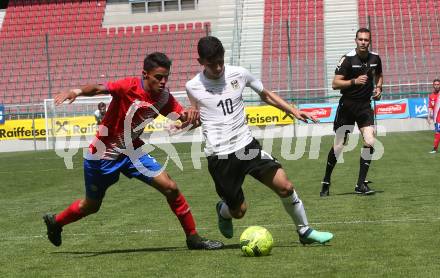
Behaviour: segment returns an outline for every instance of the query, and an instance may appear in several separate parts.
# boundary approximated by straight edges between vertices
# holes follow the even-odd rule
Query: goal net
[[[98,111],[98,104],[102,102],[108,106],[111,100],[111,96],[97,96],[93,97],[77,97],[74,102],[69,105],[67,101],[60,105],[55,105],[54,99],[44,99],[44,107],[46,123],[46,148],[51,149],[66,148],[66,141],[74,143],[81,147],[86,147],[91,138],[96,134],[97,126],[94,114],[97,109]]]
[[[66,149],[73,146],[76,147],[87,147],[90,141],[96,133],[98,127],[94,115],[95,111],[98,110],[98,104],[102,102],[108,106],[111,100],[111,96],[105,95],[106,96],[84,97],[77,97],[74,102],[70,104],[66,102],[60,105],[55,105],[54,99],[46,99],[44,102],[44,107],[46,123],[46,149]],[[155,121],[147,125],[145,129],[146,133],[163,129],[167,122],[164,117],[159,116]],[[172,94],[183,107],[187,107],[190,105],[185,92],[173,92]]]

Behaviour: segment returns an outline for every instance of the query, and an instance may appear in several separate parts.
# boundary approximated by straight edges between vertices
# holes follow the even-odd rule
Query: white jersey
[[[252,141],[251,131],[247,125],[244,109],[244,104],[242,94],[245,87],[249,87],[259,94],[263,91],[263,86],[260,80],[256,79],[249,71],[241,67],[231,66],[225,66],[223,75],[218,79],[208,79],[202,71],[191,80],[186,83],[186,90],[191,103],[199,109],[202,126],[202,131],[205,142],[205,151],[206,155],[223,155],[232,153],[244,147]]]
[[[99,109],[95,111],[94,114],[96,122],[99,124],[101,123],[103,118],[104,118],[104,115],[102,115]]]

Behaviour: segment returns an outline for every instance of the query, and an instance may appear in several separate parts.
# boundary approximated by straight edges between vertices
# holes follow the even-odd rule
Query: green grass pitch
[[[236,221],[233,239],[223,239],[217,228],[215,205],[218,199],[204,159],[199,170],[194,168],[190,157],[190,144],[175,144],[185,171],[180,171],[172,161],[167,169],[189,201],[201,235],[211,238],[224,240],[227,248],[217,251],[190,251],[186,249],[184,234],[161,194],[137,181],[121,177],[120,182],[109,189],[100,212],[63,228],[63,246],[57,248],[51,245],[45,237],[46,229],[41,218],[45,212],[58,212],[84,193],[81,155],[74,156],[74,170],[67,170],[62,159],[52,151],[42,152],[0,153],[0,277],[440,277],[440,154],[428,154],[433,138],[433,132],[413,132],[409,133],[395,133],[379,138],[386,150],[382,159],[373,162],[369,175],[378,194],[371,196],[359,196],[352,194],[358,173],[360,147],[344,155],[345,163],[337,165],[332,180],[331,197],[319,198],[320,184],[327,156],[333,137],[327,136],[322,139],[319,159],[309,159],[307,155],[296,161],[286,161],[280,157],[280,140],[275,140],[272,154],[280,160],[297,189],[305,205],[309,221],[315,229],[332,231],[336,237],[328,244],[302,247],[299,243],[293,226],[276,195],[250,177],[245,180],[244,189],[249,208],[246,217]],[[255,258],[243,257],[238,247],[239,234],[249,225],[263,225],[273,234],[275,245],[270,256]],[[166,157],[164,151],[155,150],[153,154],[162,163]]]

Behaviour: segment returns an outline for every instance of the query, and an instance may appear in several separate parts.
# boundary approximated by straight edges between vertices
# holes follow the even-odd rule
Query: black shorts
[[[355,122],[358,126],[358,128],[361,128],[374,125],[374,113],[371,107],[370,101],[356,101],[344,99],[341,98],[339,105],[337,109],[335,118],[334,123],[334,131],[336,132],[340,127],[345,126],[344,129],[347,132],[352,132],[354,127]]]
[[[221,156],[208,156],[208,169],[215,183],[217,193],[231,209],[237,209],[244,201],[244,195],[242,189],[242,185],[247,174],[249,174],[258,180],[261,180],[262,176],[268,171],[272,169],[277,169],[282,167],[278,161],[266,152],[262,150],[261,146],[257,140],[253,138],[253,141],[243,148],[232,154]]]

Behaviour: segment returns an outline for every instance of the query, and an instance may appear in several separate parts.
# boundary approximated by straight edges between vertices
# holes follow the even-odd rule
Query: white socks
[[[229,208],[225,202],[222,202],[221,205],[220,210],[220,214],[223,218],[227,219],[231,219],[232,217],[230,213]]]
[[[296,226],[296,228],[299,234],[302,235],[308,230],[308,222],[307,218],[302,201],[299,198],[295,191],[294,190],[293,194],[285,198],[281,198],[283,204],[286,211],[292,219]]]

